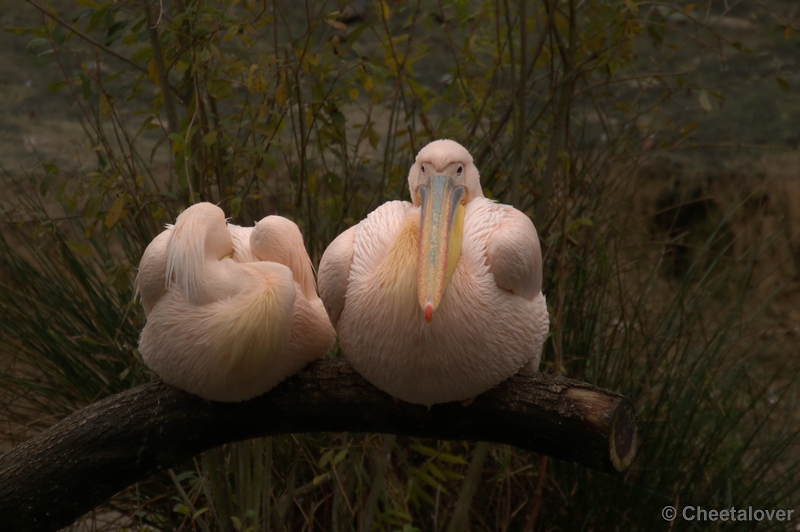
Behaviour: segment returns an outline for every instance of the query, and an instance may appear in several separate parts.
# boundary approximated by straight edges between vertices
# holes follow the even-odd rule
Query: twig
[[[177,478],[173,470],[169,468],[168,473],[174,484],[183,502],[191,513],[192,522],[198,524],[203,532],[211,532],[204,520],[202,519],[195,521],[194,516],[196,515],[197,511],[194,505],[187,495]]]

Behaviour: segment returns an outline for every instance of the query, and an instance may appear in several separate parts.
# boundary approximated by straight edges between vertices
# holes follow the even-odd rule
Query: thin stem
[[[470,507],[475,494],[480,484],[481,477],[485,460],[488,453],[489,446],[489,442],[479,442],[476,446],[474,455],[469,467],[467,475],[463,481],[452,519],[449,524],[446,532],[461,532],[467,528]]]

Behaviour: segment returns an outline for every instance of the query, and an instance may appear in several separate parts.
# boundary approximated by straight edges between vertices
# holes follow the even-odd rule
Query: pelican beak
[[[460,255],[464,213],[465,190],[463,186],[454,186],[451,178],[445,175],[432,175],[425,184],[419,187],[421,203],[421,216],[418,267],[418,298],[427,323],[431,323],[433,312],[437,309]]]

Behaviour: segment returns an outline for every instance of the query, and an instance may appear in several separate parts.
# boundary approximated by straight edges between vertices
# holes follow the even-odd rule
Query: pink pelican
[[[333,344],[335,333],[315,289],[312,268],[298,227],[286,218],[268,215],[252,229],[228,225],[221,209],[209,203],[199,203],[185,210],[177,219],[175,225],[158,235],[146,249],[141,261],[136,283],[147,318],[139,343],[139,350],[146,364],[166,382],[207,399],[222,401],[242,401],[264,393],[314,360],[323,357]]]
[[[353,367],[375,386],[404,401],[425,405],[458,400],[467,401],[511,376],[524,367],[536,371],[550,323],[542,288],[542,262],[539,240],[531,219],[516,209],[484,198],[478,172],[468,151],[453,140],[437,140],[420,150],[408,178],[412,202],[392,201],[381,206],[360,223],[341,234],[326,250],[319,267],[318,280],[320,295],[339,336],[342,351]]]

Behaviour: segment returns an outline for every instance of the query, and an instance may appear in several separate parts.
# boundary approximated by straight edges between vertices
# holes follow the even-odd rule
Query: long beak
[[[444,175],[432,175],[426,184],[419,188],[421,199],[421,216],[418,267],[418,298],[427,323],[431,323],[433,312],[437,309],[456,264],[460,253],[464,213],[465,209],[462,201],[465,191],[463,186],[454,187],[451,179]]]

